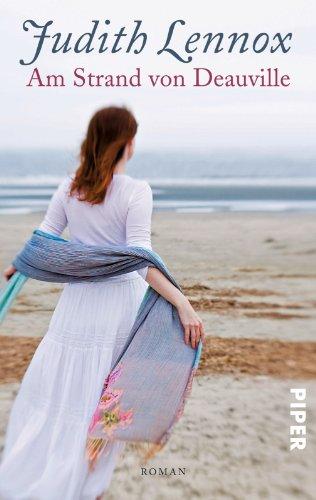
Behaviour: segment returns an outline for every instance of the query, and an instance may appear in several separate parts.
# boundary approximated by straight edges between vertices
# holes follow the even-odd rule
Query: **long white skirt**
[[[108,488],[118,455],[124,446],[121,442],[113,444],[109,455],[102,456],[93,472],[89,472],[85,452],[86,437],[90,419],[98,402],[103,383],[109,372],[112,359],[123,347],[130,330],[147,287],[146,283],[138,273],[134,272],[120,277],[110,278],[107,282],[84,284],[66,284],[51,320],[48,331],[38,347],[24,377],[10,415],[2,464],[0,468],[0,499],[5,500],[93,500]]]

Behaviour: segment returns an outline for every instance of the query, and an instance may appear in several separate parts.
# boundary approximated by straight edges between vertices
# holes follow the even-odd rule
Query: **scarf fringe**
[[[136,452],[139,457],[139,463],[140,465],[144,465],[158,453],[163,448],[165,444],[164,442],[158,443],[149,443],[131,442],[130,444],[129,442],[129,447]]]
[[[108,441],[104,439],[100,438],[89,438],[87,439],[86,450],[86,457],[88,461],[88,465],[89,469],[90,472],[94,470],[97,461],[100,456],[105,449],[108,443]]]

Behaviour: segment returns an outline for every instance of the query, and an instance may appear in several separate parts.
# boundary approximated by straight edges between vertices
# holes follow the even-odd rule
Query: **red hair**
[[[117,163],[123,156],[126,145],[130,141],[135,137],[138,125],[132,113],[127,109],[123,107],[105,107],[96,112],[92,117],[89,123],[86,137],[81,145],[80,158],[80,164],[76,172],[70,188],[70,195],[78,195],[80,200],[95,204],[101,203],[104,200],[107,189],[113,177],[114,169]]]

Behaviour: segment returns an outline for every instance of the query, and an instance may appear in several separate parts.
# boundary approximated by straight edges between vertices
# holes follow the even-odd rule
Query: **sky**
[[[196,1],[161,1],[157,3],[136,0],[115,2],[72,0],[63,3],[59,1],[2,1],[0,20],[2,39],[2,73],[1,84],[0,149],[40,148],[64,148],[76,151],[84,135],[89,118],[96,109],[109,104],[126,105],[133,110],[140,125],[137,141],[140,150],[192,150],[207,151],[222,149],[288,153],[292,155],[315,155],[316,78],[315,59],[316,3],[312,0],[267,0],[263,2],[248,0]],[[109,41],[113,40],[113,33],[123,25],[131,35],[134,19],[141,19],[148,38],[146,49],[139,55],[127,54],[123,51],[117,54],[73,54],[50,54],[51,40],[46,41],[41,55],[33,65],[21,66],[19,59],[29,60],[34,51],[35,43],[31,32],[24,32],[22,26],[25,19],[32,19],[40,24],[53,19],[51,34],[58,32],[81,34],[92,28],[92,20],[110,20]],[[197,31],[201,34],[223,32],[227,34],[248,32],[253,35],[264,31],[270,34],[293,32],[290,53],[237,53],[203,54],[201,43],[190,64],[181,63],[167,53],[158,56],[156,52],[163,46],[169,26],[175,19],[183,19],[187,24],[176,32],[174,45],[180,48],[191,34]],[[241,88],[192,87],[193,67],[207,67],[215,74],[256,74],[261,68],[278,67],[281,73],[290,74],[292,83],[289,88]],[[144,84],[141,88],[72,87],[72,74],[75,67],[84,67],[86,73],[105,74],[132,74],[140,66]],[[36,66],[41,74],[64,74],[67,85],[62,88],[25,86]],[[183,74],[187,83],[184,88],[152,88],[147,83],[147,74]]]

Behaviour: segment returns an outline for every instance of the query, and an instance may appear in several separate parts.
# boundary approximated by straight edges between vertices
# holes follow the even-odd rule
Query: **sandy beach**
[[[316,456],[316,248],[315,216],[311,214],[236,213],[193,214],[161,212],[153,216],[153,248],[162,256],[203,319],[207,333],[207,340],[199,370],[184,415],[165,449],[148,464],[146,468],[186,468],[186,475],[141,475],[141,467],[134,452],[127,450],[117,468],[107,498],[151,499],[155,500],[200,498],[209,500],[226,499],[315,499],[316,483],[313,464]],[[1,444],[12,401],[24,372],[40,339],[45,333],[51,315],[57,301],[62,286],[29,281],[0,328],[0,362]],[[1,245],[0,252],[0,268],[6,266],[41,220],[41,214],[0,216]],[[289,427],[295,423],[290,415],[291,387],[307,388],[307,445],[305,450],[289,452]]]

